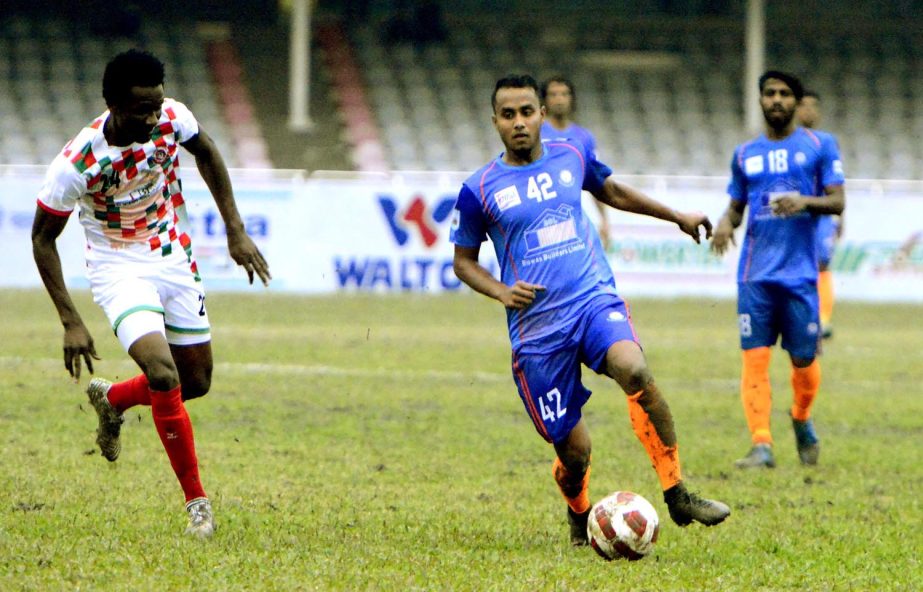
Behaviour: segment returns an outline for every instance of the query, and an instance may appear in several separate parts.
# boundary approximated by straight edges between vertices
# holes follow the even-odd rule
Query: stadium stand
[[[102,72],[107,61],[116,53],[132,47],[143,47],[155,53],[167,66],[167,96],[174,95],[188,105],[219,146],[230,167],[266,167],[272,165],[260,150],[259,143],[265,147],[259,128],[253,121],[242,121],[238,103],[222,101],[228,92],[245,96],[239,80],[230,73],[235,63],[225,55],[209,63],[206,41],[200,37],[194,23],[167,27],[157,20],[144,20],[135,35],[110,37],[93,35],[64,18],[14,16],[0,19],[0,119],[5,131],[0,137],[0,162],[7,164],[48,164],[66,142],[94,117],[106,109],[101,93]]]
[[[284,22],[234,22],[230,42],[217,50],[198,34],[194,19],[168,29],[154,20],[142,20],[134,37],[100,38],[61,18],[0,15],[0,123],[7,124],[0,141],[0,163],[45,164],[87,119],[104,108],[98,87],[103,65],[114,52],[140,43],[167,61],[169,89],[188,104],[220,145],[231,167],[254,163],[285,168],[470,171],[502,150],[490,120],[488,99],[495,80],[513,70],[525,70],[540,78],[563,73],[575,82],[578,92],[578,121],[595,132],[602,157],[625,174],[726,175],[732,147],[749,137],[742,108],[744,27],[741,14],[708,14],[721,3],[633,0],[601,14],[595,0],[576,0],[566,14],[539,13],[525,0],[511,1],[508,15],[483,0],[458,0],[450,13],[424,15],[437,24],[421,28],[408,2],[370,1],[354,11],[356,3],[335,3],[315,20],[311,102],[312,131],[307,134],[287,132],[287,29]],[[835,21],[814,17],[825,9],[821,0],[769,3],[767,65],[794,71],[823,96],[825,128],[838,135],[849,176],[857,178],[923,179],[923,108],[923,46],[916,41],[923,13],[914,3],[858,0]],[[887,13],[873,23],[857,18],[873,5]]]
[[[526,71],[540,78],[563,72],[575,82],[578,92],[578,121],[596,133],[600,153],[620,171],[630,174],[726,175],[732,147],[750,136],[744,126],[742,77],[744,33],[741,19],[643,19],[600,22],[587,19],[565,19],[551,23],[524,16],[513,29],[499,18],[454,14],[446,17],[448,34],[444,42],[395,41],[381,34],[387,23],[372,21],[354,30],[353,37],[390,164],[393,169],[470,170],[502,150],[490,122],[488,98],[495,79],[513,70]],[[912,108],[922,100],[923,46],[914,42],[914,29],[895,25],[866,26],[863,30],[814,27],[799,35],[770,28],[767,64],[797,72],[824,97],[825,127],[839,136],[851,177],[920,178],[923,174],[923,146],[906,131],[923,131],[923,113]],[[528,37],[512,33],[516,28],[531,32]]]

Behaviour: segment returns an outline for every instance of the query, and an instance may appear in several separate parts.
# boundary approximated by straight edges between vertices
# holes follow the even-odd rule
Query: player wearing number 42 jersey
[[[205,539],[214,533],[212,510],[200,480],[192,427],[183,401],[202,396],[209,390],[212,367],[209,324],[204,304],[204,293],[188,237],[179,223],[178,210],[184,205],[178,172],[179,146],[191,152],[226,225],[230,256],[245,268],[252,283],[255,273],[265,284],[271,279],[265,260],[245,231],[234,201],[227,169],[215,145],[183,104],[164,96],[164,64],[148,53],[133,50],[117,55],[107,66],[103,78],[103,96],[109,108],[72,139],[50,166],[38,199],[32,234],[35,262],[64,327],[64,363],[73,377],[79,381],[82,358],[91,374],[96,353],[93,341],[66,289],[55,243],[75,208],[86,235],[86,264],[94,299],[104,310],[118,339],[143,372],[139,376],[114,384],[96,377],[87,386],[88,399],[98,416],[97,443],[108,461],[115,461],[121,450],[120,432],[124,411],[136,405],[150,406],[154,424],[185,496],[189,535]]]
[[[651,374],[633,328],[627,304],[617,295],[614,279],[598,240],[581,208],[580,193],[584,189],[609,206],[674,222],[698,242],[701,226],[710,237],[711,224],[702,213],[680,213],[612,179],[611,171],[581,144],[568,140],[542,142],[540,131],[544,115],[537,84],[531,76],[511,76],[497,81],[492,99],[494,124],[507,150],[467,179],[459,192],[451,236],[455,246],[454,272],[474,290],[500,301],[506,308],[512,351],[512,373],[524,406],[540,435],[554,446],[553,475],[567,503],[572,544],[587,544],[586,525],[589,512],[590,436],[580,411],[591,394],[581,383],[581,363],[614,379],[627,395],[630,419],[657,472],[672,519],[682,527],[696,520],[709,526],[723,521],[731,511],[726,505],[691,494],[683,483],[672,415]],[[498,282],[477,260],[482,242],[490,238],[501,266],[501,278]]]
[[[769,375],[770,349],[781,335],[781,346],[788,351],[792,366],[793,403],[790,412],[800,461],[809,466],[818,463],[819,443],[810,412],[820,385],[820,366],[816,357],[820,333],[818,309],[816,239],[818,216],[842,213],[845,203],[843,170],[835,139],[830,135],[795,126],[794,112],[803,95],[802,83],[792,74],[769,70],[759,79],[760,101],[766,123],[766,133],[736,149],[731,164],[732,173],[728,189],[730,204],[716,230],[711,247],[722,255],[733,238],[734,229],[742,223],[744,210],[749,208],[747,228],[738,267],[738,315],[743,362],[741,394],[752,442],[751,451],[735,463],[738,468],[775,467],[770,428],[771,390]]]

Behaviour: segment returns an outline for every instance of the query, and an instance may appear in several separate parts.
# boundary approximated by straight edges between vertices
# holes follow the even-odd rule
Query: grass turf
[[[551,450],[534,431],[513,386],[501,306],[473,295],[309,298],[292,296],[211,294],[209,300],[216,364],[211,394],[187,405],[194,422],[203,481],[213,500],[220,530],[207,543],[183,538],[182,496],[145,408],[128,411],[121,459],[110,465],[94,449],[95,417],[83,393],[89,375],[73,385],[61,362],[61,329],[49,299],[42,291],[0,291],[0,451],[4,467],[0,490],[0,589],[7,590],[476,590],[908,590],[923,587],[920,490],[923,480],[923,336],[919,329],[920,307],[837,303],[835,335],[822,359],[824,378],[814,413],[822,443],[820,467],[799,466],[786,413],[791,397],[785,353],[775,348],[772,369],[777,469],[742,473],[731,466],[749,447],[738,391],[740,365],[733,302],[707,300],[633,300],[633,316],[651,367],[675,415],[685,476],[691,488],[732,505],[733,514],[722,526],[677,528],[669,519],[646,455],[630,428],[623,397],[612,382],[588,373],[584,382],[595,392],[584,411],[594,441],[592,499],[620,488],[637,491],[654,503],[664,525],[654,556],[639,562],[604,563],[590,550],[569,547],[564,505],[550,475]],[[120,380],[138,373],[86,292],[74,296],[97,343],[96,375]]]

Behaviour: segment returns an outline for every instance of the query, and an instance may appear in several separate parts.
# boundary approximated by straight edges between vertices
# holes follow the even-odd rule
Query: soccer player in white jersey
[[[184,205],[178,173],[179,146],[190,152],[218,207],[226,228],[230,256],[247,271],[251,284],[256,274],[266,286],[271,278],[266,261],[245,230],[234,200],[227,168],[215,144],[185,105],[164,95],[164,65],[150,53],[130,49],[108,62],[103,79],[103,96],[109,108],[69,142],[51,164],[39,194],[32,234],[34,259],[64,327],[64,365],[75,380],[80,380],[82,359],[92,374],[95,345],[65,286],[56,241],[76,207],[85,232],[87,272],[95,302],[103,308],[118,339],[143,373],[117,384],[98,378],[91,379],[86,392],[98,416],[97,442],[104,457],[115,462],[121,450],[120,431],[124,411],[136,405],[150,405],[154,423],[185,497],[188,522],[185,533],[202,539],[212,535],[215,527],[211,506],[200,481],[192,428],[183,400],[204,396],[209,389],[213,364],[204,292],[191,249],[191,241],[179,222],[178,210]]]
[[[631,424],[655,468],[671,518],[681,527],[696,521],[710,526],[722,522],[731,512],[724,503],[704,499],[687,490],[681,474],[678,446],[671,412],[646,363],[626,302],[618,296],[612,272],[580,204],[583,189],[609,206],[673,222],[698,243],[701,227],[710,236],[711,224],[702,213],[680,213],[613,179],[610,168],[596,160],[583,144],[569,140],[540,140],[545,111],[540,102],[538,85],[530,75],[508,76],[497,82],[492,99],[494,124],[507,150],[465,180],[457,200],[451,238],[455,245],[454,271],[471,288],[500,302],[506,309],[512,352],[512,371],[522,402],[540,436],[554,446],[553,476],[567,504],[571,543],[587,545],[586,525],[591,506],[588,493],[591,441],[581,410],[591,394],[581,382],[581,365],[614,379],[626,396]],[[490,238],[501,266],[501,280],[495,279],[478,261],[481,244]]]

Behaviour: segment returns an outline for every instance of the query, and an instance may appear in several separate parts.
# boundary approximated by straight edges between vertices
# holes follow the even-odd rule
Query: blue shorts
[[[775,345],[781,333],[781,346],[796,358],[813,359],[818,352],[819,326],[819,308],[816,281],[801,281],[791,284],[768,282],[738,282],[738,322],[742,349],[746,350],[755,348]]]
[[[556,334],[529,343],[529,347],[514,351],[512,357],[513,377],[524,405],[540,435],[548,442],[557,443],[565,439],[582,417],[582,407],[592,394],[581,382],[581,363],[598,373],[604,373],[606,354],[611,345],[619,341],[627,340],[639,343],[631,321],[629,307],[619,296],[601,293],[583,305],[566,335]]]
[[[828,267],[833,257],[837,240],[839,221],[833,216],[825,215],[819,217],[817,225],[816,246],[816,254],[819,265],[823,267]]]

